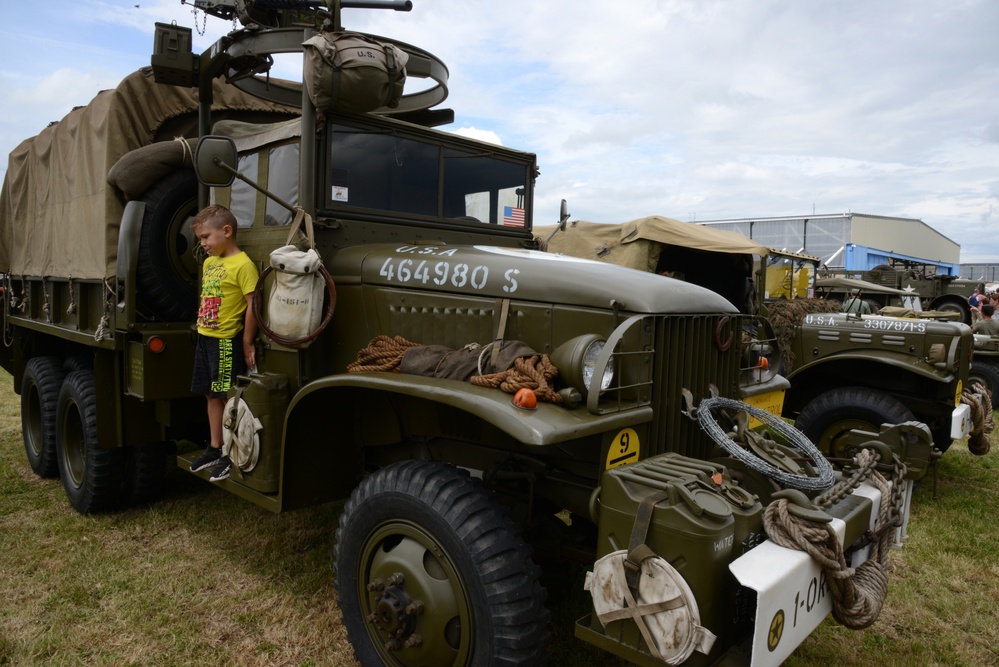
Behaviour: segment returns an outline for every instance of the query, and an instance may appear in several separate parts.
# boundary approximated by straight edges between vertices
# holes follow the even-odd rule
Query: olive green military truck
[[[827,455],[837,459],[848,453],[851,428],[874,430],[883,423],[901,423],[916,419],[928,425],[940,452],[972,430],[972,410],[962,402],[963,389],[968,385],[972,339],[967,326],[953,322],[842,313],[841,303],[814,299],[819,260],[811,256],[767,248],[739,234],[655,216],[619,225],[580,221],[551,237],[548,250],[638,268],[704,286],[726,297],[744,313],[766,313],[777,334],[781,350],[781,372],[790,382],[781,411]],[[535,231],[543,237],[552,233],[547,227]],[[907,293],[893,289],[895,298]],[[864,284],[856,280],[850,287]]]
[[[969,325],[972,323],[972,314],[968,300],[975,288],[984,293],[984,282],[951,275],[936,273],[933,266],[918,262],[906,260],[892,260],[890,264],[883,264],[866,271],[854,271],[822,268],[821,277],[840,277],[853,278],[899,290],[903,290],[919,296],[927,310],[949,312],[958,314],[960,320]],[[883,294],[871,291],[871,299],[882,306],[885,305]]]
[[[158,25],[152,71],[140,71],[18,147],[11,156],[0,202],[0,267],[4,289],[2,362],[20,395],[25,454],[39,476],[59,476],[70,504],[84,514],[156,499],[171,460],[187,475],[191,464],[206,434],[204,397],[190,393],[199,256],[186,221],[200,206],[221,201],[238,214],[238,242],[263,271],[253,302],[265,332],[257,339],[257,368],[237,380],[226,415],[226,445],[237,466],[217,487],[275,513],[346,498],[336,533],[335,576],[344,625],[361,665],[540,665],[551,634],[543,564],[585,568],[590,599],[575,627],[575,636],[640,665],[780,664],[834,607],[829,578],[852,572],[825,570],[794,543],[767,537],[794,521],[826,524],[847,565],[882,568],[896,527],[907,520],[903,471],[888,464],[884,487],[858,476],[893,457],[929,461],[930,437],[923,424],[856,432],[858,486],[840,496],[842,478],[798,431],[745,401],[780,393],[787,383],[765,364],[766,349],[744,341],[740,333],[761,323],[709,289],[610,265],[540,252],[532,232],[536,156],[435,129],[453,117],[438,105],[447,97],[447,67],[416,46],[364,35],[368,45],[342,58],[392,51],[394,64],[370,74],[391,90],[401,74],[424,81],[383,105],[343,111],[335,104],[317,108],[310,92],[332,93],[335,70],[321,86],[303,70],[304,86],[267,77],[273,54],[301,53],[309,40],[337,42],[342,8],[410,8],[407,2],[194,1],[196,9],[242,25],[199,55],[192,53],[190,29]],[[270,253],[288,244],[293,221],[303,222],[322,261],[322,321],[294,339],[275,331],[267,310],[277,272]],[[838,606],[836,619],[855,628],[871,623]],[[770,426],[766,434],[746,428],[747,415]],[[764,508],[788,509],[770,521]]]

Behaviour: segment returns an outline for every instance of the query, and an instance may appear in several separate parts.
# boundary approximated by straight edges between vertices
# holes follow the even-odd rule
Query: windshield
[[[432,139],[412,138],[382,130],[366,130],[338,124],[333,126],[329,145],[327,203],[329,209],[363,209],[371,211],[446,220],[474,226],[484,224],[530,229],[530,165],[489,150],[443,146]]]
[[[806,259],[791,257],[778,254],[769,254],[766,261],[766,284],[765,299],[786,299],[809,298],[814,297],[814,287],[816,272],[816,267],[815,263]]]

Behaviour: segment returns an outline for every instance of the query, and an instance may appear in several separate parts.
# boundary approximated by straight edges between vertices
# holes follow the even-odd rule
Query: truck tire
[[[953,312],[960,313],[962,322],[967,325],[971,325],[972,321],[970,305],[951,300],[935,303],[931,305],[932,310],[943,312]]]
[[[63,363],[63,368],[65,373],[69,373],[78,370],[92,370],[94,366],[94,358],[92,353],[78,354],[72,355],[66,358]]]
[[[894,397],[881,391],[865,387],[839,387],[821,394],[808,403],[798,416],[795,426],[806,435],[827,457],[840,458],[850,455],[845,445],[850,429],[860,429],[877,433],[883,423],[896,424],[916,419],[912,411]]]
[[[999,367],[991,363],[982,361],[973,361],[971,364],[969,378],[969,387],[975,382],[980,382],[991,392],[992,410],[999,408]]]
[[[59,360],[54,357],[33,357],[26,365],[22,380],[20,393],[22,430],[23,438],[27,459],[33,471],[40,477],[49,478],[58,476],[59,470],[56,452],[56,418],[58,398],[65,373]]]
[[[505,511],[485,489],[465,471],[436,461],[405,461],[374,472],[359,484],[344,507],[336,534],[335,559],[336,586],[343,620],[357,660],[363,665],[428,666],[540,665],[544,660],[548,639],[548,613],[544,607],[546,593],[539,583],[539,568],[531,561],[529,549]]]
[[[162,494],[166,470],[167,442],[154,442],[130,446],[126,450],[120,501],[125,506],[145,505],[158,499]]]
[[[66,376],[58,397],[56,446],[58,463],[63,486],[71,505],[82,515],[113,509],[119,501],[121,488],[124,457],[121,449],[102,449],[97,442],[96,415],[96,397],[93,373],[87,370],[77,370]]]
[[[198,184],[194,171],[185,169],[173,172],[155,183],[144,195],[145,210],[140,235],[140,249],[137,265],[137,281],[144,307],[159,319],[167,321],[187,321],[193,319],[197,308],[197,283],[200,264],[192,253],[197,242],[188,222],[198,211]]]

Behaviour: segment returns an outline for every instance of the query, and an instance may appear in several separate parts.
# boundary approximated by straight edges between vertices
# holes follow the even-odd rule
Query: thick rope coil
[[[790,502],[786,497],[776,500],[767,507],[764,516],[764,527],[769,538],[781,546],[806,552],[824,569],[833,601],[833,616],[840,624],[852,629],[863,629],[874,623],[879,616],[887,595],[888,582],[885,568],[894,529],[901,521],[902,484],[905,468],[896,457],[892,484],[874,469],[879,457],[870,450],[862,450],[856,457],[858,468],[850,479],[845,480],[816,499],[815,504],[824,507],[832,506],[848,495],[866,478],[880,489],[882,497],[874,531],[868,534],[871,544],[870,557],[856,569],[847,566],[843,549],[832,525],[796,516],[787,509]]]
[[[962,392],[961,402],[970,406],[972,414],[973,429],[968,437],[968,448],[972,454],[981,456],[987,454],[990,450],[990,440],[989,435],[994,429],[991,392],[981,383],[976,382]]]
[[[528,358],[519,358],[515,360],[513,367],[503,372],[486,375],[473,376],[469,381],[476,385],[485,387],[498,388],[507,393],[514,394],[520,389],[525,388],[531,389],[536,393],[538,400],[552,403],[558,405],[562,404],[562,398],[555,390],[553,384],[554,379],[558,374],[558,369],[552,363],[548,355],[535,355]]]
[[[391,337],[386,335],[379,335],[372,340],[369,345],[358,352],[356,361],[347,366],[347,371],[353,373],[382,371],[387,372],[400,372],[400,365],[406,350],[419,345],[400,336]]]

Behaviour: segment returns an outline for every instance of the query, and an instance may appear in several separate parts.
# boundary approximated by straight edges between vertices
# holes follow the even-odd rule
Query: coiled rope
[[[874,530],[867,533],[871,550],[869,558],[857,568],[847,566],[843,548],[831,523],[797,516],[792,505],[801,505],[786,497],[774,500],[764,512],[764,528],[769,538],[781,546],[806,552],[824,569],[831,594],[834,618],[841,624],[852,629],[862,629],[870,626],[878,618],[887,595],[888,580],[885,568],[895,527],[901,526],[902,482],[905,472],[905,465],[895,455],[893,478],[891,483],[874,468],[880,458],[873,450],[863,449],[855,458],[858,467],[853,475],[815,499],[814,504],[820,507],[831,507],[847,496],[867,478],[881,491],[882,497]]]
[[[378,335],[364,348],[358,352],[357,359],[347,366],[347,370],[352,373],[381,371],[386,372],[400,372],[400,365],[406,350],[420,345],[399,336],[392,337],[385,335]]]
[[[962,392],[961,402],[971,407],[973,428],[968,437],[968,449],[972,454],[981,456],[987,454],[990,450],[990,440],[989,435],[994,429],[991,392],[980,382],[976,382]]]
[[[470,383],[480,386],[499,389],[507,393],[514,394],[522,388],[532,389],[537,395],[538,400],[560,405],[564,401],[554,388],[554,380],[558,374],[558,369],[551,361],[548,354],[516,358],[512,367],[504,371],[485,375],[475,375],[470,378]],[[347,366],[347,371],[352,373],[369,372],[399,372],[403,357],[408,349],[421,346],[400,336],[378,335],[367,346],[358,352],[356,360]],[[479,370],[482,368],[481,356],[492,348],[485,346],[480,356]]]
[[[555,390],[553,385],[554,379],[558,374],[558,369],[552,363],[548,354],[517,358],[514,362],[514,366],[506,371],[485,375],[477,375],[469,379],[471,383],[482,387],[498,388],[507,393],[514,394],[522,388],[528,388],[533,390],[539,400],[559,405],[563,402],[562,398]]]

